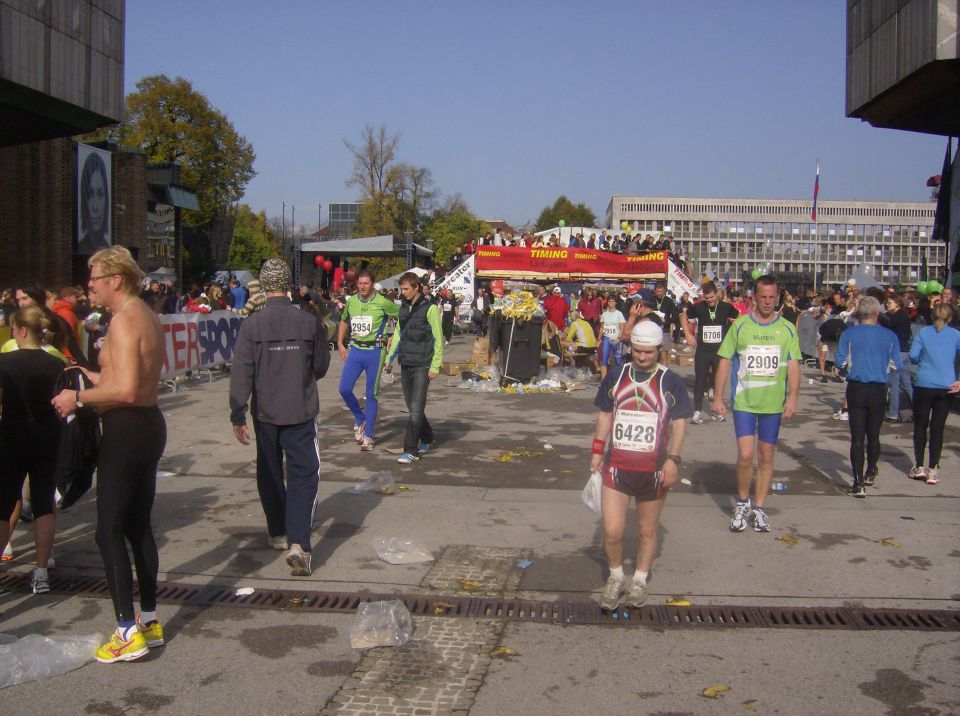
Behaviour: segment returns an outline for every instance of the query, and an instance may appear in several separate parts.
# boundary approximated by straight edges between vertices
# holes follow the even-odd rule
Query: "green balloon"
[[[560,219],[558,223],[559,223],[559,227],[564,227],[565,225],[565,220],[561,219]]]
[[[922,295],[926,295],[929,291],[929,285],[927,281],[920,281],[917,285],[917,291]]]
[[[757,280],[758,279],[764,274],[762,272],[758,267],[751,272],[751,276],[753,280]]]
[[[928,282],[928,291],[931,293],[941,293],[944,287],[939,281],[936,280]]]

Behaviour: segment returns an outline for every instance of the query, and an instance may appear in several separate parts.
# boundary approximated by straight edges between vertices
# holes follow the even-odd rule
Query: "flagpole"
[[[814,275],[813,286],[815,294],[818,290],[818,276],[820,249],[819,234],[819,224],[817,216],[816,209],[819,187],[819,159],[817,159],[817,165],[816,178],[813,202],[812,215],[815,225],[815,244]]]

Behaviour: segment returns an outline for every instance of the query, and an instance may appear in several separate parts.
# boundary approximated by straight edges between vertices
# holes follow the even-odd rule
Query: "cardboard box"
[[[440,369],[441,374],[452,376],[459,376],[464,371],[469,371],[474,369],[475,365],[473,362],[451,362],[449,363],[443,363]]]

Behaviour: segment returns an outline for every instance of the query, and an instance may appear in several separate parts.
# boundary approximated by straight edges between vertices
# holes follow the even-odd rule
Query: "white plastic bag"
[[[93,659],[101,640],[98,635],[44,637],[36,634],[17,639],[10,635],[0,634],[0,688],[37,680],[66,673],[82,666]]]
[[[350,493],[355,494],[377,493],[384,494],[391,494],[396,491],[396,485],[391,473],[388,471],[373,474],[368,479],[361,483],[355,485],[350,489]]]
[[[412,634],[413,629],[410,612],[400,600],[389,601],[365,602],[358,605],[355,621],[350,631],[351,648],[364,649],[384,646],[399,647],[408,642]]]
[[[374,539],[373,546],[380,559],[390,564],[408,564],[432,561],[434,557],[431,552],[409,540],[404,540],[394,537]]]
[[[601,500],[602,488],[602,478],[600,470],[592,472],[588,481],[581,493],[581,500],[584,505],[593,512],[597,520],[602,518]]]

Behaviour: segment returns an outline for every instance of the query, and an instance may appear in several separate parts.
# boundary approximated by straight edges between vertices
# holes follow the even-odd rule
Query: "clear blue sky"
[[[257,176],[249,183],[245,202],[279,217],[282,202],[297,205],[297,221],[316,224],[317,203],[327,204],[358,198],[345,184],[352,162],[342,140],[356,141],[365,122],[400,134],[399,159],[430,168],[443,194],[461,193],[476,215],[519,223],[531,221],[561,193],[592,208],[602,223],[611,194],[793,198],[811,197],[816,158],[821,160],[821,199],[927,201],[926,178],[940,172],[946,138],[873,128],[845,115],[845,3],[841,0],[736,0],[514,1],[214,0],[127,1],[125,86],[130,92],[142,76],[161,73],[186,78],[230,119],[255,148]]]

